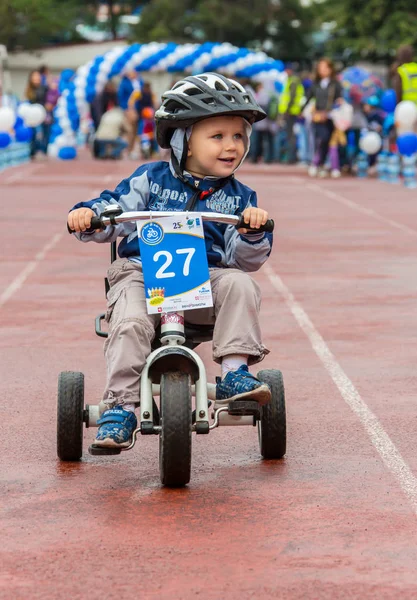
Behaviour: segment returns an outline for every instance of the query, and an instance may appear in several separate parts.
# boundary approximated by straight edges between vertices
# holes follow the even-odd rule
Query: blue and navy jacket
[[[232,177],[223,187],[212,192],[213,178],[198,179],[184,173],[190,185],[182,181],[175,175],[171,163],[162,161],[141,165],[132,175],[121,182],[114,191],[104,190],[99,198],[76,204],[71,210],[83,207],[91,208],[99,216],[108,205],[119,204],[126,211],[184,211],[188,200],[200,189],[200,194],[192,210],[198,212],[216,212],[237,215],[250,206],[257,206],[256,193]],[[236,268],[249,272],[258,270],[270,254],[272,246],[272,234],[264,233],[239,234],[234,226],[218,223],[204,222],[205,240],[209,267]],[[119,257],[136,261],[140,261],[140,255],[136,223],[123,223],[115,226],[109,226],[102,232],[86,232],[73,234],[82,241],[111,242],[120,236],[124,238],[118,246]]]

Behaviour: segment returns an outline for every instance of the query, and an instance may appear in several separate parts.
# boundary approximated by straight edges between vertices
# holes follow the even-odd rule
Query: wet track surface
[[[115,457],[90,457],[86,451],[96,429],[85,430],[85,452],[81,463],[60,463],[56,457],[56,388],[60,370],[83,370],[86,378],[86,402],[95,403],[100,399],[105,374],[101,340],[94,335],[94,317],[105,308],[103,279],[109,260],[109,246],[77,243],[65,230],[66,213],[72,205],[116,184],[134,169],[134,163],[94,163],[85,158],[73,163],[35,163],[0,173],[0,188],[3,209],[0,224],[2,259],[0,270],[0,367],[2,384],[1,423],[0,598],[10,599],[223,598],[318,598],[417,598],[417,419],[416,330],[417,192],[373,180],[344,179],[335,182],[308,179],[301,169],[243,166],[239,178],[258,191],[259,202],[276,220],[275,246],[267,267],[255,275],[263,290],[262,326],[266,345],[272,350],[260,367],[282,369],[287,395],[288,449],[284,461],[261,461],[256,428],[220,428],[205,436],[194,436],[192,481],[184,490],[163,489],[159,482],[157,437],[139,438],[134,450]],[[200,347],[211,379],[218,373],[210,358],[210,344]]]

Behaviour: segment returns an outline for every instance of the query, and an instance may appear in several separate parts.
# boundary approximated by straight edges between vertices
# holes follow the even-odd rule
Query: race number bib
[[[148,314],[181,311],[209,307],[213,306],[211,288],[202,221],[200,213],[190,213],[186,216],[179,217],[159,216],[149,221],[137,224],[140,249],[144,277],[146,301]]]

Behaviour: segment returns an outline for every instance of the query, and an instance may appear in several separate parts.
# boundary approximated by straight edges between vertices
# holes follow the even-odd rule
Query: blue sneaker
[[[137,419],[134,413],[129,411],[124,410],[122,406],[118,406],[105,411],[97,422],[100,426],[93,444],[93,446],[118,448],[130,446],[133,432],[137,427]]]
[[[228,372],[223,380],[216,378],[216,400],[228,400],[232,401],[245,399],[258,401],[260,405],[267,404],[271,399],[271,391],[268,384],[262,382],[249,372],[247,365],[242,364],[236,371]]]

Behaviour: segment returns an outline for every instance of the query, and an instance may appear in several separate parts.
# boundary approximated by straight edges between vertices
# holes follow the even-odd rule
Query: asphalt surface
[[[223,428],[193,439],[192,483],[184,489],[164,489],[159,482],[157,437],[140,438],[134,450],[115,457],[91,457],[86,450],[96,430],[85,430],[85,454],[80,463],[61,463],[56,457],[56,387],[60,370],[81,370],[86,376],[86,402],[99,402],[105,374],[101,340],[94,335],[94,317],[105,309],[103,278],[109,261],[109,246],[79,243],[64,230],[67,211],[76,202],[94,197],[101,189],[113,187],[134,169],[134,163],[93,162],[86,157],[70,163],[37,162],[0,173],[1,213],[0,316],[1,421],[3,425],[0,456],[0,599],[221,599],[278,598],[299,599],[417,598],[417,485],[416,420],[417,357],[416,328],[417,192],[371,179],[310,180],[302,169],[271,166],[244,166],[238,177],[258,191],[259,202],[276,220],[275,246],[267,266],[254,275],[263,290],[262,324],[265,344],[272,350],[260,367],[282,369],[287,395],[288,451],[282,461],[262,461],[255,428]],[[217,374],[207,343],[200,350],[211,378]]]

